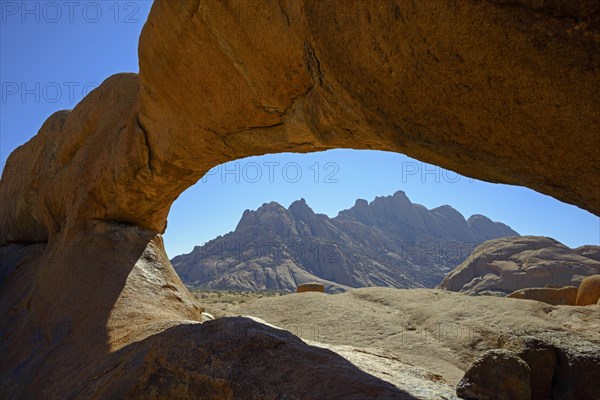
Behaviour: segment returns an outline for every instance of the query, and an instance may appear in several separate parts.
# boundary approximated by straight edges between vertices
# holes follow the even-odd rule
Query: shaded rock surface
[[[99,361],[128,344],[139,341],[185,321],[201,320],[203,310],[179,279],[165,255],[161,234],[116,223],[98,222],[65,240],[46,244],[42,253],[33,258],[40,246],[36,244],[22,248],[15,248],[14,252],[0,261],[0,267],[4,268],[5,259],[16,266],[13,271],[2,283],[0,313],[3,317],[0,368],[0,397],[10,399],[33,398],[68,398],[70,394],[76,398],[77,391],[89,384],[92,377],[103,373]]]
[[[548,331],[530,335],[516,335],[512,332],[499,337],[499,345],[503,348],[512,350],[529,365],[531,373],[530,378],[532,391],[531,396],[532,400],[553,399],[563,399],[596,400],[600,391],[600,347],[597,342],[595,343],[559,331]]]
[[[456,392],[459,397],[468,400],[531,400],[530,376],[530,368],[524,361],[512,352],[505,350],[490,350],[476,360],[467,370],[456,388]]]
[[[477,247],[466,260],[447,275],[438,287],[448,290],[473,294],[486,293],[508,294],[521,289],[530,288],[543,288],[548,284],[555,284],[559,286],[578,286],[585,277],[600,273],[600,262],[594,259],[586,257],[553,239],[545,237],[529,236],[513,237],[488,241]]]
[[[371,202],[359,199],[351,209],[341,211],[336,218],[314,213],[303,199],[293,202],[287,209],[275,202],[268,203],[254,211],[245,211],[235,230],[194,249],[191,253],[175,257],[170,261],[184,282],[206,288],[248,290],[265,289],[294,291],[299,284],[314,281],[322,283],[329,293],[343,291],[351,287],[379,286],[398,287],[433,287],[441,281],[447,272],[467,258],[478,244],[492,238],[519,235],[509,227],[478,214],[466,220],[458,211],[447,205],[429,210],[410,201],[404,192],[398,191],[392,196],[377,197]]]
[[[346,359],[329,350],[307,344],[290,333],[244,318],[225,318],[198,324],[182,324],[121,349],[108,357],[98,371],[106,370],[94,379],[77,394],[82,398],[185,398],[196,398],[222,400],[279,398],[294,399],[314,398],[333,399],[416,399],[391,384],[364,372]]]

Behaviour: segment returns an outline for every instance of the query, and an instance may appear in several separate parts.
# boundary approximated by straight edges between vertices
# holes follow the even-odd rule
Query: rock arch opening
[[[176,270],[186,284],[197,289],[218,290],[295,291],[297,285],[314,281],[324,284],[329,294],[363,286],[434,287],[441,283],[446,274],[468,258],[477,246],[488,240],[521,234],[552,237],[572,247],[598,242],[596,218],[583,211],[527,189],[486,183],[396,153],[339,149],[308,154],[282,153],[241,159],[216,166],[177,200],[171,210],[168,229],[164,234],[167,252]]]

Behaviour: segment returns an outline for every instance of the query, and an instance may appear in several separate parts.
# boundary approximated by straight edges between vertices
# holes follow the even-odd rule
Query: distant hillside
[[[392,196],[378,197],[371,202],[359,199],[352,208],[342,211],[334,219],[322,214],[315,214],[303,199],[293,202],[287,209],[275,202],[263,204],[257,211],[246,210],[234,231],[195,248],[191,253],[178,256],[171,260],[175,269],[186,283],[214,289],[255,289],[294,290],[298,284],[310,281],[323,282],[329,291],[341,291],[351,287],[382,286],[403,288],[432,287],[440,283],[446,274],[469,256],[475,247],[486,240],[508,236],[519,236],[510,227],[481,215],[475,215],[466,220],[458,211],[447,205],[428,210],[424,206],[412,203],[402,190]]]
[[[562,286],[579,286],[582,279],[589,275],[600,274],[600,246],[588,245],[572,249],[551,238],[535,236],[524,236],[491,240],[477,247],[471,256],[449,273],[438,288],[472,294],[501,294],[506,295],[523,288],[542,287],[551,284]]]

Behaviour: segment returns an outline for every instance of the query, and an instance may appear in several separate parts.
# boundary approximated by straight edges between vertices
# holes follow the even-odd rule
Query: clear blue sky
[[[451,205],[466,216],[479,213],[507,224],[520,233],[550,236],[572,247],[600,243],[600,219],[585,211],[525,188],[487,183],[463,177],[437,167],[426,165],[400,154],[369,151],[334,150],[326,152],[306,154],[278,154],[235,161],[217,168],[182,195],[175,203],[170,214],[165,240],[169,257],[191,250],[194,246],[234,229],[244,209],[255,209],[265,202],[276,201],[287,207],[292,201],[303,197],[314,210],[333,217],[341,210],[352,206],[358,197],[371,201],[375,196],[389,195],[403,189],[412,201],[430,208],[445,204]],[[11,151],[31,138],[50,114],[61,109],[71,109],[90,90],[115,72],[138,72],[137,47],[138,37],[151,5],[150,1],[94,2],[82,1],[71,7],[68,2],[1,2],[0,61],[1,98],[0,123],[0,157],[3,165]]]

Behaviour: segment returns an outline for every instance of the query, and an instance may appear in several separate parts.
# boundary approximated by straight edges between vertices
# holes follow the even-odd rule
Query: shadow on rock
[[[125,347],[107,357],[97,370],[104,372],[85,385],[85,389],[71,395],[78,398],[135,398],[277,399],[415,399],[394,386],[362,371],[341,356],[329,350],[308,345],[291,333],[241,317],[219,319],[200,324],[187,324],[176,326]]]

